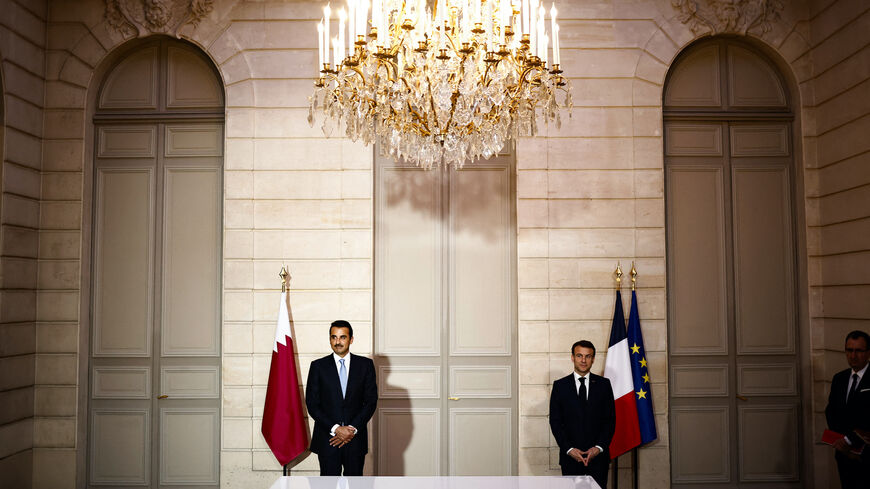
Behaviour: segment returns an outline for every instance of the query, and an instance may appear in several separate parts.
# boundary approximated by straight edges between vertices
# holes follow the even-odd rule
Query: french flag
[[[609,448],[611,460],[641,444],[641,439],[627,336],[621,294],[617,289],[611,333],[605,364],[604,376],[610,380],[615,401],[616,416],[615,421],[616,429]]]

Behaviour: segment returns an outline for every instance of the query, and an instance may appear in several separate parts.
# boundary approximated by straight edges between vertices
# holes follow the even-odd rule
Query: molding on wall
[[[671,4],[678,13],[678,19],[685,24],[696,34],[710,34],[733,33],[744,35],[751,30],[763,35],[772,30],[774,24],[780,20],[780,13],[785,5],[779,0],[672,0]]]
[[[105,17],[109,25],[124,36],[135,36],[142,37],[156,33],[161,33],[179,37],[178,32],[185,25],[190,24],[196,27],[203,18],[211,12],[214,6],[214,0],[105,0],[106,4]]]

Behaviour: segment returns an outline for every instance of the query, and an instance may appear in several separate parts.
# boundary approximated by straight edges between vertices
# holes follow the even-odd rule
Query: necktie
[[[859,379],[856,373],[853,373],[852,378],[852,384],[847,395],[847,403],[852,398],[855,393],[857,389],[857,386],[859,382]]]
[[[345,359],[339,359],[340,367],[339,372],[340,382],[343,398],[346,394],[347,380],[347,370],[345,364]]]
[[[587,400],[587,391],[585,383],[585,377],[579,377],[580,382],[580,386],[578,390],[578,396],[581,400],[581,404],[585,404]]]

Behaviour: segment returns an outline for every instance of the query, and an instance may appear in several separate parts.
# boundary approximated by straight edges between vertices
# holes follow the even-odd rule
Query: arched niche
[[[90,225],[83,254],[89,258],[86,302],[87,365],[82,383],[87,394],[86,488],[110,485],[220,487],[221,293],[224,120],[224,91],[218,72],[205,54],[188,43],[166,37],[156,37],[127,45],[107,60],[98,73],[91,99],[94,112],[90,152],[92,159],[89,199]]]
[[[795,116],[788,87],[775,62],[761,49],[738,37],[719,37],[700,40],[678,55],[670,69],[663,92],[665,197],[668,292],[669,417],[672,482],[673,487],[699,487],[712,484],[725,488],[751,487],[801,488],[810,479],[802,462],[805,454],[806,384],[801,378],[803,358],[799,295],[797,169],[794,146]]]
[[[704,111],[715,109],[722,111],[754,111],[761,110],[773,112],[790,111],[789,92],[784,80],[775,64],[764,54],[752,46],[736,39],[721,38],[697,43],[680,54],[674,62],[667,76],[664,93],[664,109]]]
[[[171,112],[183,112],[224,111],[224,93],[220,76],[211,61],[195,47],[179,41],[173,41],[166,38],[159,38],[129,50],[106,75],[98,93],[96,108],[98,112],[131,112],[142,113],[166,111]]]

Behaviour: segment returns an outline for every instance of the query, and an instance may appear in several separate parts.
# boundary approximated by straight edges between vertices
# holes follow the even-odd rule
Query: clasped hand
[[[590,461],[600,453],[600,450],[594,446],[584,451],[574,448],[567,453],[574,459],[578,462],[582,463],[587,466]]]
[[[335,431],[335,435],[329,440],[329,444],[334,447],[338,448],[342,447],[351,441],[357,432],[350,426],[338,426]]]

